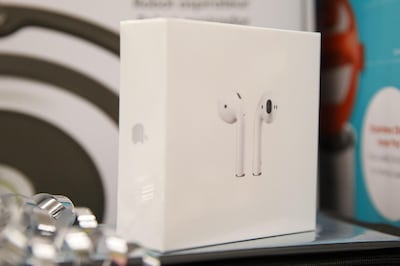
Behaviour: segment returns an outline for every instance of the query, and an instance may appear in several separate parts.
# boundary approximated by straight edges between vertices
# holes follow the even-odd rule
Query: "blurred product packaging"
[[[342,215],[368,222],[382,222],[397,226],[400,226],[400,209],[398,205],[400,198],[400,77],[400,35],[397,30],[397,26],[400,21],[400,2],[394,1],[373,0],[359,1],[336,0],[332,1],[317,1],[318,30],[322,33],[321,115],[320,148],[320,195],[322,208],[336,211]]]

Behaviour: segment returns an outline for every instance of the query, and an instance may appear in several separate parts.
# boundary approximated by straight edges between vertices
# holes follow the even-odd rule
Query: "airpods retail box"
[[[320,39],[319,33],[299,32],[176,19],[152,19],[121,22],[121,66],[119,160],[117,231],[128,239],[152,249],[167,251],[314,230],[316,221],[317,156],[318,130]]]

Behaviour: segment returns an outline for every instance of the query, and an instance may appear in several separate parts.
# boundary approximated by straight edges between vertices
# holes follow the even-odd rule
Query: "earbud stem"
[[[261,167],[262,162],[261,158],[262,154],[261,151],[262,141],[261,137],[262,133],[262,121],[260,117],[256,117],[254,129],[254,147],[253,166],[253,175],[255,176],[259,176],[262,174]]]
[[[244,115],[238,117],[237,134],[237,141],[236,162],[236,177],[241,177],[245,176],[244,167],[244,147],[245,127],[245,122]]]

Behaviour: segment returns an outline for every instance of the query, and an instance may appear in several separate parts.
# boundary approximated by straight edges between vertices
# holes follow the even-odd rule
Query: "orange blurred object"
[[[326,1],[322,1],[319,12],[318,27],[322,34],[321,78],[321,117],[320,124],[323,135],[336,135],[341,131],[351,114],[355,100],[358,83],[358,78],[359,74],[363,68],[364,60],[364,55],[363,46],[358,39],[355,18],[352,8],[347,0],[330,0]]]

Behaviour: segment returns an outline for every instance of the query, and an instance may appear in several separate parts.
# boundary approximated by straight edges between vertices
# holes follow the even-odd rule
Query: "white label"
[[[400,201],[400,106],[400,92],[397,88],[391,87],[384,87],[374,97],[368,106],[362,132],[362,163],[367,189],[373,203],[379,212],[386,218],[393,221],[400,219],[400,209],[398,205]]]

